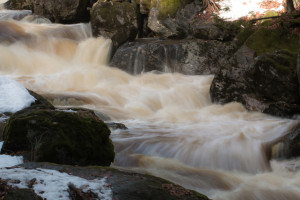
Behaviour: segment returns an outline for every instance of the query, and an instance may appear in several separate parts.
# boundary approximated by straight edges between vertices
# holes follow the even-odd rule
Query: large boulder
[[[278,116],[287,117],[291,117],[296,114],[300,114],[300,107],[299,86],[296,69],[296,59],[298,51],[298,37],[290,32],[283,32],[286,30],[273,29],[270,34],[270,29],[262,27],[257,30],[247,39],[245,43],[233,56],[229,64],[221,68],[214,78],[210,92],[212,101],[224,104],[230,102],[235,101],[243,103],[248,110],[258,111]]]
[[[88,22],[90,18],[88,8],[92,2],[88,0],[31,0],[10,0],[6,3],[6,7],[17,10],[24,10],[22,9],[32,10],[34,14],[40,15],[45,17],[49,19],[53,22],[60,23],[69,23]]]
[[[117,67],[129,73],[135,74],[139,74],[142,72],[147,72],[155,70],[162,72],[177,72],[190,75],[201,74],[213,74],[217,72],[220,67],[228,63],[229,58],[234,50],[235,46],[230,43],[225,43],[218,41],[213,41],[215,40],[208,41],[197,39],[171,40],[151,39],[140,39],[133,42],[128,42],[121,46],[114,55],[111,62],[111,66]]]
[[[129,40],[132,40],[136,38],[138,32],[136,4],[125,1],[125,2],[110,1],[104,2],[100,0],[94,4],[91,10],[91,23],[94,36],[101,36],[109,38],[112,40],[114,49],[113,51],[122,44]]]
[[[22,153],[26,159],[34,161],[59,163],[60,164],[83,165],[98,165],[109,166],[114,159],[114,154],[113,145],[109,137],[110,131],[104,122],[98,119],[92,111],[88,111],[84,112],[68,110],[62,111],[51,109],[24,109],[12,115],[6,124],[3,134],[4,140],[2,151],[2,153]]]
[[[151,4],[149,4],[149,12],[148,27],[155,33],[160,36],[170,38],[179,38],[187,36],[189,34],[189,30],[190,24],[192,20],[199,12],[203,10],[202,1],[198,0],[193,1],[189,0],[183,1],[185,0],[158,0],[156,1],[151,1]]]

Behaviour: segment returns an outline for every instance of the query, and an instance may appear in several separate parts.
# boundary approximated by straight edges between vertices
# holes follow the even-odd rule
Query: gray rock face
[[[50,0],[52,1],[46,0],[9,0],[5,5],[11,9],[20,10],[27,9],[32,10],[34,14],[40,15],[45,17],[49,19],[53,22],[62,23],[68,23],[87,22],[89,19],[89,13],[87,9],[91,1],[87,0]]]
[[[191,34],[196,38],[202,39],[213,40],[227,41],[233,39],[234,35],[235,35],[233,31],[229,29],[224,28],[216,25],[216,24],[211,21],[205,20],[207,21],[201,20],[194,20],[191,24]]]
[[[115,50],[118,47],[122,44],[129,40],[132,40],[136,38],[138,31],[137,18],[136,9],[136,5],[132,3],[126,2],[102,2],[98,1],[100,2],[95,3],[91,11],[91,22],[94,36],[103,36],[111,39]]]
[[[191,2],[187,0],[187,3],[183,3],[178,0],[171,4],[167,4],[167,6],[163,6],[167,3],[162,3],[161,1],[157,1],[156,5],[153,5],[149,12],[148,27],[155,33],[160,36],[168,38],[180,38],[184,37],[189,34],[189,30],[190,24],[193,18],[203,9],[202,5],[202,1],[196,0]]]
[[[230,52],[234,49],[233,45],[216,41],[208,41],[197,39],[171,40],[149,39],[140,39],[133,42],[126,43],[119,48],[112,59],[111,66],[117,67],[131,74],[138,74],[142,72],[156,71],[165,72],[177,72],[190,75],[201,74],[213,74],[217,72],[221,66],[227,64],[230,56]]]

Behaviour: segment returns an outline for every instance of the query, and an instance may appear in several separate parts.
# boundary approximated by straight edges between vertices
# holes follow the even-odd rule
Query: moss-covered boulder
[[[34,14],[40,15],[45,17],[49,19],[53,22],[62,23],[69,23],[88,22],[90,18],[87,8],[91,6],[92,1],[88,0],[10,0],[6,3],[6,7],[17,10],[27,9],[28,10],[32,10]]]
[[[297,76],[297,56],[299,48],[298,36],[292,32],[286,24],[282,25],[282,21],[279,18],[280,24],[263,24],[257,29],[245,30],[243,31],[247,37],[241,37],[245,42],[231,59],[229,64],[221,68],[213,81],[210,92],[212,100],[219,103],[227,103],[232,101],[236,101],[244,104],[247,109],[284,117],[291,117],[296,114],[300,114],[300,105],[299,84]]]
[[[152,31],[158,35],[163,37],[174,38],[179,38],[187,36],[189,33],[189,29],[190,23],[195,16],[203,9],[202,5],[202,1],[197,0],[193,1],[183,0],[157,0],[155,1],[151,1],[150,7],[149,11],[148,26]]]
[[[104,122],[98,119],[95,115],[87,114],[86,112],[64,111],[45,109],[24,109],[12,115],[6,124],[3,135],[4,135],[4,143],[2,153],[20,153],[24,155],[26,159],[34,161],[40,161],[64,164],[81,165],[98,165],[109,166],[114,159],[114,154],[113,145],[109,137],[110,131]]]
[[[136,38],[138,32],[137,17],[137,11],[136,4],[128,2],[116,2],[114,1],[104,2],[100,0],[93,5],[91,12],[91,23],[94,36],[103,36],[111,39],[113,43],[114,50],[122,44],[129,40],[132,40]]]

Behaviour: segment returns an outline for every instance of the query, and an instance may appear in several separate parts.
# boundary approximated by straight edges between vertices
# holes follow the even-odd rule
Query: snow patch
[[[266,2],[266,0],[222,0],[217,3],[220,5],[221,9],[219,14],[217,15],[220,17],[231,21],[236,20],[242,17],[251,17],[252,15],[257,13],[262,14],[269,10],[280,11],[284,10],[283,4],[283,0],[267,0],[270,2],[276,2],[281,5],[280,6],[271,8],[269,9],[262,8],[261,3]]]
[[[9,185],[20,188],[28,188],[28,183],[34,178],[36,178],[36,182],[33,186],[34,192],[44,198],[51,200],[52,199],[68,200],[70,199],[68,191],[68,186],[71,182],[76,188],[80,188],[84,193],[90,190],[94,193],[98,195],[98,199],[105,200],[112,200],[112,192],[111,188],[107,185],[106,178],[90,180],[88,180],[75,176],[70,175],[66,173],[62,173],[55,170],[43,169],[29,169],[15,168],[13,169],[0,169],[0,176],[2,180],[7,180]]]
[[[4,155],[0,155],[0,168],[8,167],[12,167],[23,163],[23,157],[21,156],[14,156]],[[2,148],[4,142],[2,142],[4,141],[0,142],[0,152]]]
[[[13,80],[3,76],[0,76],[0,113],[8,112],[13,113],[14,113],[18,111],[31,105],[35,100],[36,99],[32,96],[31,96],[27,89],[24,87],[19,83]]]

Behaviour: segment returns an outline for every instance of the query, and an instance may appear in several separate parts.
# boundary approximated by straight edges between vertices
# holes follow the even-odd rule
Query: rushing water
[[[89,24],[64,25],[52,24],[33,24],[29,13],[22,17],[15,17],[20,13],[1,10],[0,15],[0,74],[18,81],[28,88],[46,96],[57,106],[78,106],[93,109],[109,116],[111,120],[123,123],[127,126],[128,130],[113,130],[111,137],[115,145],[116,155],[115,166],[140,172],[150,173],[203,193],[214,199],[222,199],[234,200],[249,199],[282,200],[286,199],[295,200],[300,199],[300,160],[277,161],[271,160],[268,151],[270,144],[286,134],[298,121],[272,117],[259,113],[246,111],[239,103],[231,103],[223,106],[210,103],[209,88],[214,76],[189,76],[173,73],[158,74],[150,73],[133,76],[107,65],[111,41],[103,38],[92,38]],[[21,21],[8,20],[8,15],[10,19],[22,18]],[[37,19],[33,22],[42,22]]]

